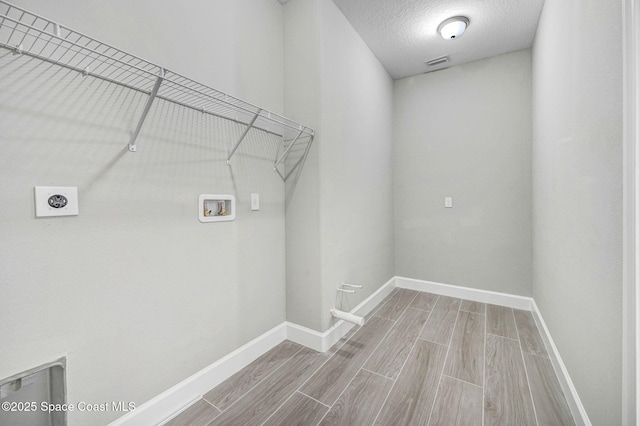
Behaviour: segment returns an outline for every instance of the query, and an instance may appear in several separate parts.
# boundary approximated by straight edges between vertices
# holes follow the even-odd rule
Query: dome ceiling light
[[[463,34],[467,27],[469,23],[469,19],[465,17],[461,16],[455,16],[447,19],[441,23],[438,27],[438,31],[444,39],[452,39],[459,38]]]

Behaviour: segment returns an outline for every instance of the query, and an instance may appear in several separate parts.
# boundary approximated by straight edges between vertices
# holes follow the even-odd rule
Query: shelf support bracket
[[[252,127],[262,111],[263,110],[259,109],[255,115],[244,131],[243,133],[230,152],[229,153],[226,162],[227,166],[231,164],[231,159],[242,142],[245,138],[247,134]]]
[[[147,101],[141,117],[135,130],[131,137],[129,144],[129,152],[136,152],[137,148],[136,145],[136,141],[141,129],[143,124],[152,105],[156,97],[160,87],[164,78],[165,72],[164,68],[160,68],[160,71],[153,88]]]
[[[314,136],[312,135],[303,154],[300,158],[287,174],[283,177],[283,181],[287,182],[286,181],[289,177],[296,169],[305,159],[307,156],[314,138]],[[279,171],[278,172],[280,175]]]
[[[285,150],[278,160],[274,163],[273,170],[275,171],[277,170],[277,166],[285,159],[287,155],[290,150],[295,144],[303,132],[302,128],[297,135],[290,144]]]

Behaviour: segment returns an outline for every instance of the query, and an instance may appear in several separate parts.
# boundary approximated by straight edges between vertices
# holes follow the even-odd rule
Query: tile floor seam
[[[222,410],[209,401],[203,398],[205,397],[201,396],[201,398],[199,399],[201,399],[222,413],[224,411]]]
[[[534,414],[534,416],[537,425],[540,425],[538,419],[537,412],[534,399],[533,398],[533,394],[529,377],[524,356],[524,352],[523,350],[519,332],[515,318],[515,313],[511,310],[513,317],[514,322],[516,325],[516,333],[518,337],[518,342],[520,350],[520,353],[525,373],[528,388]]]
[[[428,310],[416,307],[411,307],[411,306],[408,308],[412,309],[430,313],[433,309],[433,308],[430,310]]]
[[[441,343],[437,342],[427,339],[421,338],[423,337],[418,337],[417,339],[425,341],[431,343],[435,344],[445,347],[449,348],[448,347],[448,346]]]
[[[486,332],[488,333],[485,334],[494,336],[499,337],[510,340],[517,341],[519,342],[519,338],[512,338],[504,336],[498,334]]]
[[[460,400],[458,404],[457,411],[459,414],[462,410],[460,409],[465,406],[465,401],[467,396],[468,396],[464,391],[464,386],[463,389],[462,393],[460,397]]]
[[[328,354],[329,357],[333,356],[335,353],[344,347],[344,345],[353,338],[353,336],[359,332],[362,328],[362,326],[353,325],[355,326],[353,327],[358,327],[358,329],[354,331],[352,335],[348,338],[338,347],[330,354]],[[349,333],[353,328],[346,332],[345,334],[341,339]],[[329,348],[325,354],[327,354],[327,352],[332,348]],[[339,343],[339,341],[334,344],[334,345]]]
[[[443,364],[441,373],[438,382],[431,409],[430,411],[428,420],[426,424],[428,425],[430,423],[431,419],[437,400],[440,389],[440,385],[442,380],[449,356],[449,354],[451,347],[453,336],[455,333],[455,329],[457,325],[460,310],[459,310],[455,320],[447,348],[447,352]],[[460,306],[462,303],[460,301]]]
[[[364,369],[364,367],[386,338],[395,326],[395,320],[394,323],[385,334],[361,366],[359,371]],[[372,424],[374,424],[378,417],[391,391],[395,385],[396,381],[395,379],[390,379],[393,383],[383,402],[380,406]],[[413,302],[419,293],[416,290],[416,293],[412,299],[408,302],[406,306],[398,317],[398,319],[403,316],[407,309],[409,309],[409,305]],[[346,387],[332,406],[337,402],[342,394],[348,388],[348,384]],[[357,374],[357,372],[349,383],[350,384],[353,379]],[[406,356],[409,357],[410,353]],[[389,320],[386,318],[381,318],[385,319]],[[383,377],[388,378],[384,376]]]
[[[487,338],[488,332],[487,334],[488,311],[488,307],[485,303],[485,333],[483,343],[483,356],[484,360],[483,365],[483,371],[482,394],[482,412],[481,425],[484,426],[485,420],[485,395],[486,381],[487,359],[486,346]]]
[[[400,317],[404,314],[407,309],[409,309],[411,303],[413,303],[413,302],[419,293],[419,292],[415,290],[411,290],[414,291],[416,293],[407,304],[398,317],[397,320],[395,320],[388,318],[377,316],[380,318],[389,320],[395,322],[400,319]],[[376,316],[378,315],[373,315]]]
[[[368,369],[361,367],[361,370],[363,370],[381,377],[392,381],[395,383],[396,379],[394,379],[390,377],[384,375]]]
[[[331,407],[328,405],[314,398],[303,392],[299,390],[297,390],[293,392],[296,393],[298,393],[316,402],[317,402],[330,409]]]
[[[253,386],[236,399],[234,402],[227,406],[225,410],[221,410],[221,412],[225,412],[245,397],[247,394],[261,383],[272,375],[286,364],[290,360],[304,349],[306,348],[301,345],[301,348],[289,357],[279,366],[259,381]],[[210,402],[203,397],[202,399],[205,399],[205,401]],[[215,388],[210,390],[216,389]]]
[[[535,356],[537,357],[546,359],[550,360],[552,359],[548,356],[546,356],[535,353],[528,351],[524,350],[522,352],[526,354]],[[546,345],[545,348],[546,350]]]
[[[321,423],[331,411],[336,403],[340,400],[341,396],[344,394],[360,371],[362,369],[359,369],[354,375],[345,387],[340,393],[336,399],[331,405],[329,409],[325,414],[320,421],[320,423]]]
[[[472,383],[462,379],[457,378],[453,376],[446,374],[441,375],[444,377],[446,377],[463,383],[468,384],[481,389],[483,386]]]
[[[433,312],[438,299],[439,299],[439,296],[436,296],[436,299],[433,305],[431,310],[430,310],[428,315],[423,326],[418,333],[414,342],[413,346],[416,344],[418,339],[420,339],[420,337],[430,318]],[[403,362],[403,366],[400,370],[400,371],[399,375],[402,371],[402,369],[406,363],[406,359],[404,364]],[[413,347],[412,348],[413,351]]]
[[[268,422],[270,418],[274,416],[278,411],[281,408],[295,395],[296,391],[295,391],[291,393],[288,398],[286,398],[284,402],[277,407],[265,420],[265,421],[259,424],[262,426]]]
[[[526,353],[527,355],[543,359],[548,359],[551,364],[551,369],[553,372],[557,382],[558,382],[559,385],[561,383],[561,379],[557,372],[553,362],[554,361],[549,358],[547,358],[539,355],[528,353]],[[569,404],[569,400],[561,386],[561,388],[562,394],[566,402],[568,406]],[[570,409],[570,412],[575,424],[577,425],[577,421],[576,423],[574,416],[573,418],[573,411],[572,413]]]
[[[383,300],[379,302],[379,304],[374,307],[370,313],[371,317],[377,316],[376,313],[385,305],[386,305],[396,291],[400,291],[398,287],[394,287],[394,288]]]
[[[374,317],[378,318],[383,319],[394,322],[395,324],[396,320],[395,320],[384,317],[383,317],[376,315],[371,316]]]
[[[394,388],[395,388],[398,378],[400,377],[405,366],[414,350],[419,339],[419,337],[427,323],[433,311],[433,307],[432,307],[426,320],[416,337],[413,343],[408,355],[399,371],[397,376],[391,388],[382,403],[380,409],[377,414],[372,423],[374,426],[376,422]],[[436,300],[433,306],[437,303],[439,296],[436,295]]]
[[[393,391],[397,383],[397,379],[396,381],[395,379],[392,385],[384,399],[376,415],[371,424],[375,425],[376,422],[389,397]]]
[[[537,358],[548,359],[550,362],[551,360],[552,359],[547,356],[536,354],[530,352],[524,351],[522,352],[528,355],[535,356]]]
[[[327,358],[324,362],[320,364],[318,368],[312,372],[309,376],[299,387],[295,389],[294,394],[296,390],[297,391],[304,394],[304,393],[300,391],[305,384],[326,364],[328,363],[331,358],[336,354],[334,353],[326,357]],[[318,354],[322,354],[324,353],[320,353]]]
[[[360,368],[361,369],[366,365],[369,360],[377,350],[389,334],[394,327],[395,325],[394,323],[387,331],[369,355],[364,361]],[[385,318],[380,318],[385,320],[392,321]]]
[[[560,377],[557,373],[552,360],[545,357],[534,354],[525,353],[530,356],[535,357],[542,359],[548,359],[551,365],[551,370],[558,384],[560,384]],[[569,413],[573,421],[573,426],[578,425],[572,411],[569,407],[569,401],[564,391],[560,385],[560,390],[566,404],[569,409]],[[532,399],[533,397],[533,391],[532,393]],[[525,366],[526,369],[526,363]]]
[[[183,407],[179,410],[175,412],[168,418],[159,423],[159,426],[163,426],[167,424],[175,419],[179,416],[186,412],[188,410],[200,400],[203,399],[201,395],[199,398],[194,400],[190,403]]]
[[[462,309],[462,302],[459,311],[466,312],[479,315],[485,315],[486,313],[486,303],[480,302],[474,302],[477,303],[482,303],[485,307],[484,309],[485,313],[477,312],[472,311],[468,309]],[[460,299],[463,301],[468,301],[468,299]]]
[[[380,318],[386,320],[393,321],[394,323],[385,334],[368,356],[360,368],[363,368],[378,349],[382,343],[393,329],[396,326],[395,321],[387,319],[388,318]],[[408,308],[408,305],[413,302],[413,301],[417,295],[417,293],[408,303],[404,310],[401,313],[398,318],[398,319],[403,316],[405,312]]]
[[[427,312],[431,313],[433,309],[429,310],[422,309],[410,306],[408,306],[407,309],[409,309],[423,312]]]

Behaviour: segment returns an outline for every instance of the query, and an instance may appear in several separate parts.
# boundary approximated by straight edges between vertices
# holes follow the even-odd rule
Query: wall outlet
[[[79,211],[77,187],[53,187],[35,186],[35,209],[36,217],[69,216],[78,215]]]
[[[452,208],[453,204],[452,197],[445,197],[444,201],[445,207],[446,208]]]

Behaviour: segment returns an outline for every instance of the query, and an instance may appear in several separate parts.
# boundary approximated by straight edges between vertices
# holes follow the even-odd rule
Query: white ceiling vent
[[[431,60],[425,62],[427,66],[432,67],[445,64],[449,62],[449,56],[440,56],[442,57],[435,58]]]

